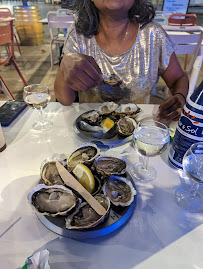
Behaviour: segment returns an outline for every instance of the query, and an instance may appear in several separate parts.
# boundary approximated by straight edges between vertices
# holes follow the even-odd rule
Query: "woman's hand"
[[[71,89],[75,91],[85,91],[97,85],[101,85],[103,83],[103,79],[101,71],[99,67],[95,61],[93,57],[81,54],[76,53],[72,53],[74,54],[64,55],[64,56],[61,63],[61,67],[66,85]]]
[[[164,119],[167,121],[172,121],[172,120],[176,121],[179,119],[180,115],[185,103],[185,101],[184,97],[180,94],[175,94],[163,102],[160,107],[157,113],[157,115],[160,119]]]

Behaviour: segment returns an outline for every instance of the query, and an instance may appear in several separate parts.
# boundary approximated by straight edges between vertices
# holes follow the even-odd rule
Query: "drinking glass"
[[[33,128],[37,130],[46,130],[51,128],[53,124],[51,122],[44,119],[43,110],[49,103],[51,99],[49,88],[44,84],[33,84],[25,87],[24,88],[23,96],[24,100],[28,106],[32,108],[37,110],[39,114],[39,121],[37,121],[33,124]]]
[[[160,154],[166,149],[169,143],[170,139],[169,131],[168,127],[161,123],[157,121],[149,120],[146,120],[139,122],[133,133],[133,145],[136,149],[142,156],[142,163],[132,165],[131,172],[132,176],[139,180],[144,181],[148,181],[152,180],[156,178],[156,171],[154,167],[148,164],[149,158]]]
[[[175,200],[179,206],[190,212],[198,212],[203,211],[203,200],[198,192],[199,184],[203,182],[203,142],[199,142],[194,144],[188,149],[183,158],[183,169],[188,178],[192,180],[193,182],[192,186],[189,191],[186,190],[181,187],[177,188],[175,192]]]

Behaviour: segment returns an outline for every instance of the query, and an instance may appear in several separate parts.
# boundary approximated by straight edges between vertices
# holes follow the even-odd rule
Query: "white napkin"
[[[44,250],[36,253],[32,256],[28,258],[27,259],[27,269],[50,269],[49,262],[49,252],[48,250]]]

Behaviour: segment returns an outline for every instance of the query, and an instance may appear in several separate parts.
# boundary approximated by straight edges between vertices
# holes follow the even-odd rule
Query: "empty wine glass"
[[[186,190],[181,187],[177,188],[175,192],[175,200],[179,206],[190,212],[198,212],[203,211],[203,200],[198,192],[199,184],[203,182],[203,142],[200,142],[193,144],[186,152],[183,158],[183,169],[188,178],[192,180],[193,182],[192,186],[189,191]]]
[[[51,99],[49,88],[44,84],[34,84],[24,87],[23,98],[27,105],[33,109],[34,109],[38,110],[39,114],[39,121],[37,121],[33,124],[33,128],[37,130],[46,130],[51,128],[53,124],[51,122],[44,119],[43,110],[49,103]]]
[[[132,176],[139,180],[144,181],[149,181],[155,179],[157,173],[154,167],[148,164],[149,158],[160,154],[166,149],[169,143],[170,139],[169,131],[168,127],[161,123],[156,121],[150,120],[140,121],[135,129],[133,135],[133,145],[142,156],[142,163],[132,165],[131,172]]]

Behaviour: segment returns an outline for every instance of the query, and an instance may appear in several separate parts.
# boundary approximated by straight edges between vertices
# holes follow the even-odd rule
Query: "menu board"
[[[163,4],[163,9],[161,10],[166,11],[167,11],[175,13],[179,13],[186,14],[188,9],[189,4],[189,0],[165,0]]]

